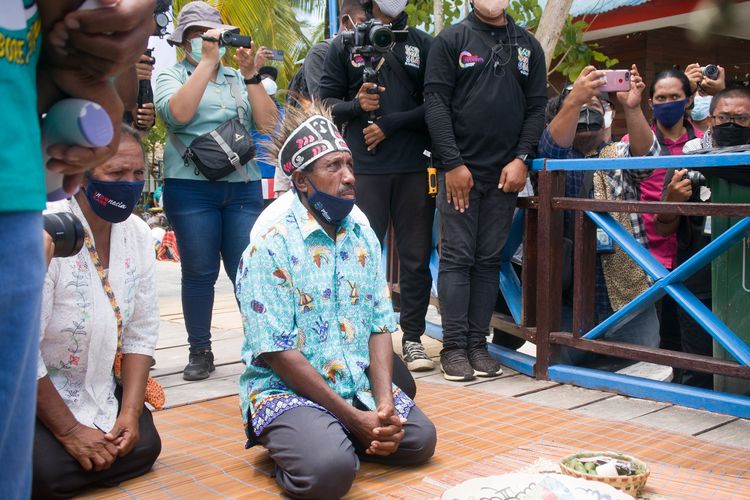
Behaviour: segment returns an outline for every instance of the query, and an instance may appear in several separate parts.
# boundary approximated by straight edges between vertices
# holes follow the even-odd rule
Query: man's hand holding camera
[[[676,170],[670,182],[667,187],[667,192],[665,200],[671,202],[685,202],[691,199],[693,193],[692,190],[692,182],[686,175],[688,171],[687,169],[682,169],[680,170]]]
[[[358,92],[356,98],[362,111],[369,113],[380,109],[380,94],[384,92],[385,88],[374,83],[370,82],[363,83]]]
[[[716,77],[712,79],[707,73],[707,68],[711,68],[711,64],[703,67],[698,63],[689,64],[685,69],[685,74],[690,82],[691,89],[694,93],[698,90],[701,95],[715,95],[726,87],[725,78],[725,69],[721,66],[715,66],[714,70],[718,69],[718,75],[711,75]]]

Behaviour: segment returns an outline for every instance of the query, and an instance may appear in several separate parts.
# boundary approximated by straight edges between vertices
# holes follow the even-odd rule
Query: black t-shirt
[[[434,39],[428,60],[425,81],[427,116],[433,143],[433,152],[441,164],[448,170],[465,163],[475,177],[490,182],[497,182],[501,169],[517,155],[528,154],[533,157],[544,126],[544,110],[547,98],[546,68],[543,50],[534,37],[508,17],[508,24],[501,27],[484,24],[471,13],[466,20],[472,27],[459,23],[444,30]],[[450,120],[432,119],[431,114],[441,101],[446,105],[450,114]],[[489,44],[475,31],[480,30],[496,43],[502,43],[502,50],[497,50],[493,57]],[[430,94],[436,94],[439,100],[430,100]]]
[[[380,174],[411,173],[425,170],[428,160],[422,153],[429,148],[429,134],[425,123],[422,93],[426,62],[432,39],[429,35],[415,28],[408,28],[408,37],[406,42],[396,44],[391,51],[413,83],[416,96],[407,91],[406,85],[384,60],[379,69],[379,84],[387,89],[380,96],[380,108],[377,112],[377,122],[387,138],[377,146],[375,154],[369,154],[364,139],[362,130],[368,126],[368,113],[363,112],[354,99],[363,82],[363,64],[361,60],[353,61],[340,36],[334,39],[326,57],[325,69],[320,82],[320,98],[330,105],[336,122],[344,125],[344,137],[353,154],[356,174]],[[394,29],[398,29],[394,21]]]

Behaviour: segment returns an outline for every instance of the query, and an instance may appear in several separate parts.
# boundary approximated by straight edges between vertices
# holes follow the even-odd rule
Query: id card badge
[[[596,233],[596,249],[597,253],[614,253],[614,243],[610,236],[601,228],[597,228]]]

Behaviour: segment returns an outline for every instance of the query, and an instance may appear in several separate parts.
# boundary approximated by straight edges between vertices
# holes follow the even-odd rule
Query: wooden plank
[[[713,429],[737,419],[730,416],[678,406],[670,406],[656,412],[647,414],[634,419],[633,422],[666,430],[679,430],[681,433],[694,435]]]
[[[566,385],[561,385],[542,391],[519,397],[525,401],[561,409],[571,409],[598,401],[613,397],[612,394]]]
[[[170,388],[165,392],[166,396],[166,403],[165,408],[171,408],[188,404],[200,402],[223,397],[237,395],[239,388],[239,374],[221,378],[211,378],[201,381],[191,383]],[[241,426],[240,415],[238,411],[238,425]]]
[[[709,441],[713,443],[727,445],[735,447],[741,447],[750,449],[750,421],[745,419],[738,419],[707,432],[697,434],[697,437]]]
[[[217,366],[216,369],[207,380],[216,380],[228,377],[242,374],[245,368],[244,364],[239,362]],[[157,377],[157,380],[165,390],[184,385],[193,385],[197,383],[196,381],[185,381],[182,377],[182,372],[179,373]]]
[[[603,212],[647,213],[662,214],[676,214],[688,216],[738,216],[745,217],[750,216],[750,204],[728,203],[715,204],[711,203],[690,203],[611,201],[560,197],[556,197],[552,199],[552,207],[556,210],[569,210]]]
[[[551,381],[539,380],[517,373],[512,376],[474,385],[470,387],[477,390],[503,396],[511,397],[520,396],[534,392],[542,391],[560,385]]]
[[[420,383],[423,382],[427,382],[440,385],[454,386],[458,387],[463,386],[473,386],[487,382],[490,380],[495,380],[512,376],[516,373],[511,370],[510,369],[508,374],[505,373],[505,368],[503,368],[503,374],[499,377],[492,379],[483,378],[477,377],[470,381],[450,381],[446,380],[438,368],[434,374],[419,378]]]
[[[574,409],[574,412],[587,415],[594,417],[606,418],[608,420],[619,420],[623,421],[632,419],[655,412],[660,413],[659,410],[668,409],[668,404],[639,399],[628,398],[623,396],[615,396],[601,401],[596,402]]]
[[[164,349],[157,350],[155,355],[156,361],[156,365],[151,371],[151,376],[162,376],[182,372],[188,360],[189,350],[187,345],[183,345]],[[233,336],[229,338],[214,338],[212,342],[212,350],[217,364],[226,364],[240,361],[241,347],[243,340],[241,336]]]
[[[657,348],[651,348],[627,343],[599,340],[591,340],[575,339],[569,332],[554,332],[550,334],[551,342],[592,352],[652,363],[742,378],[750,378],[750,367],[742,366],[732,361],[716,359],[710,357],[673,351]]]

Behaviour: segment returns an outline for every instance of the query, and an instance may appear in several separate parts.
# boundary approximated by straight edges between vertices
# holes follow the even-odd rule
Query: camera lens
[[[718,66],[713,64],[709,64],[703,68],[703,75],[707,78],[714,80],[718,80],[720,74]]]
[[[81,249],[84,243],[84,229],[82,223],[75,215],[65,212],[44,214],[44,229],[51,237],[55,246],[54,257],[69,257],[77,254]]]
[[[394,36],[391,30],[386,26],[375,26],[370,33],[370,40],[374,49],[380,52],[387,52],[392,47],[395,42]]]

